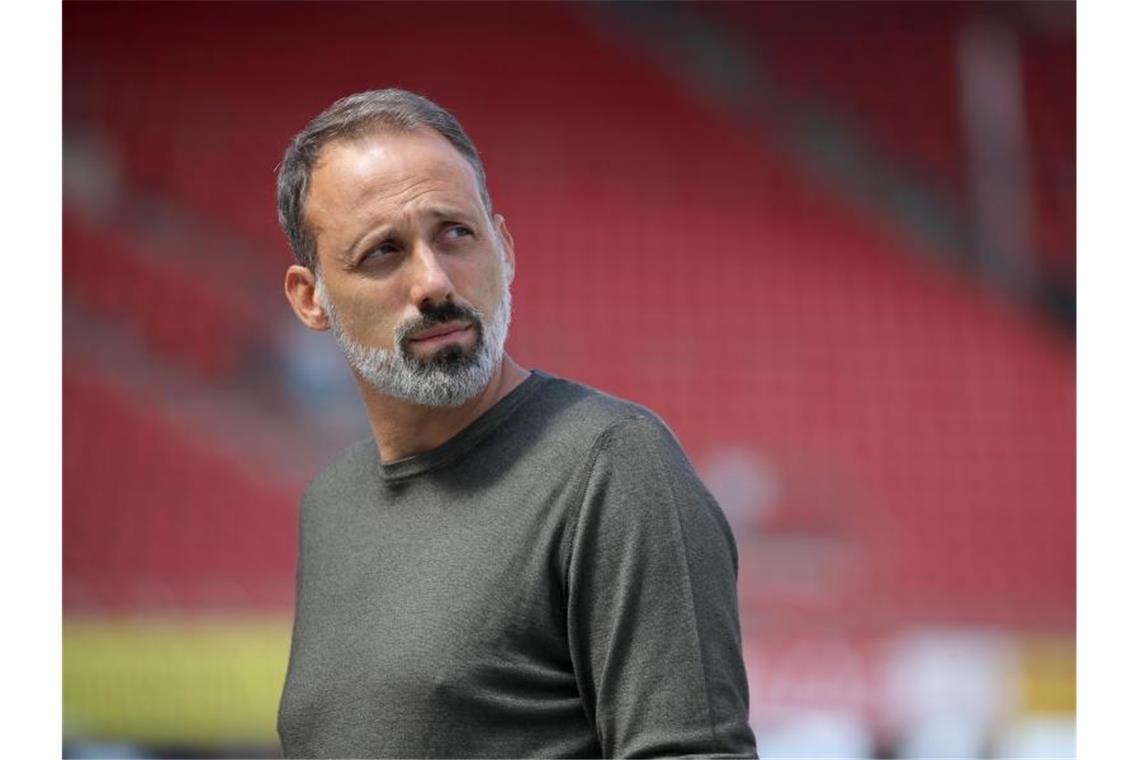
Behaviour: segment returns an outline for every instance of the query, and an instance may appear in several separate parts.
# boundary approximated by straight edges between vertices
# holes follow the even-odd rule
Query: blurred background
[[[299,327],[281,292],[291,256],[275,222],[274,170],[291,135],[338,96],[393,85],[432,97],[458,116],[482,153],[496,210],[505,214],[516,241],[515,317],[508,349],[521,364],[564,375],[654,408],[672,427],[732,522],[740,553],[739,596],[754,725],[762,757],[1072,757],[1075,699],[1075,5],[1070,3],[667,3],[591,4],[123,3],[64,3],[64,515],[64,756],[75,757],[278,756],[275,716],[289,651],[298,498],[305,484],[341,447],[370,434],[356,391],[332,338]]]

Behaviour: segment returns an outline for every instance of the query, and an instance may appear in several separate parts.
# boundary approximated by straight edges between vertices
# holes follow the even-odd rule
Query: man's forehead
[[[443,136],[428,128],[419,128],[411,131],[375,130],[354,137],[337,139],[324,146],[313,168],[310,195],[329,201],[354,202],[377,193],[395,193],[418,184],[429,184],[446,188],[450,187],[460,194],[478,193],[478,183],[473,167]]]

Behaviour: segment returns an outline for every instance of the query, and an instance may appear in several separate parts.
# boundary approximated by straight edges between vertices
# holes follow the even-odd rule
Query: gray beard
[[[504,277],[502,298],[490,320],[477,310],[478,322],[476,326],[477,342],[471,352],[449,357],[447,361],[420,361],[405,350],[404,339],[414,326],[408,322],[395,328],[393,350],[364,346],[346,335],[318,276],[315,295],[326,311],[333,335],[353,370],[378,393],[419,405],[431,407],[457,407],[470,400],[486,388],[502,360],[511,314],[511,296],[508,281]]]

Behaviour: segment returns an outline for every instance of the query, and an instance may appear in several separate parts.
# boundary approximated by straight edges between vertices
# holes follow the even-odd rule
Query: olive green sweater
[[[474,423],[436,450],[384,465],[371,438],[345,451],[312,481],[301,500],[296,612],[289,668],[280,707],[278,729],[286,757],[510,757],[755,756],[736,602],[736,549],[729,526],[667,427],[646,409],[538,371]]]

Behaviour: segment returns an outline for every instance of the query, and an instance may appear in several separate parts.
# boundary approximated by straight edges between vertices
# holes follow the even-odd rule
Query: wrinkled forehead
[[[356,136],[335,139],[323,147],[312,170],[306,214],[310,222],[319,225],[324,217],[354,212],[364,207],[383,206],[386,200],[398,205],[425,193],[444,195],[453,203],[475,204],[475,210],[482,206],[475,169],[443,136],[426,127],[404,132],[380,128]]]

